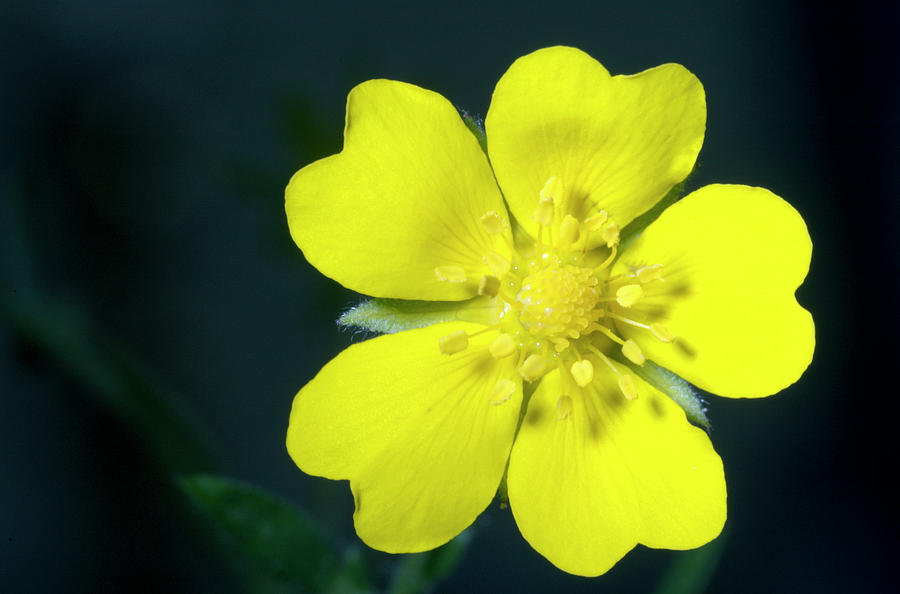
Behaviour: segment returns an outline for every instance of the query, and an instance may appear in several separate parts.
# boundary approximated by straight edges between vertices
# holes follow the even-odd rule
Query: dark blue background
[[[708,105],[708,132],[691,190],[712,181],[766,186],[792,203],[806,218],[814,244],[811,272],[798,297],[816,318],[818,345],[814,362],[798,385],[764,401],[711,401],[712,439],[723,459],[730,493],[724,555],[710,588],[714,592],[881,591],[893,574],[898,534],[897,497],[889,482],[897,472],[897,391],[896,387],[898,170],[897,9],[876,2],[846,3],[837,8],[795,2],[463,3],[433,7],[424,3],[262,2],[80,2],[5,3],[0,10],[0,280],[7,303],[62,303],[115,340],[204,424],[224,471],[303,505],[350,542],[352,502],[347,485],[303,476],[286,456],[283,437],[294,392],[352,339],[331,322],[356,297],[318,274],[291,244],[283,214],[283,188],[295,169],[340,149],[345,94],[354,84],[375,76],[398,79],[439,91],[460,107],[484,114],[495,82],[516,57],[543,46],[568,43],[589,52],[614,73],[633,73],[668,61],[684,64],[704,82]],[[120,414],[112,413],[10,324],[0,327],[0,591],[197,591],[236,588],[236,578],[168,483],[165,468]],[[602,579],[590,580],[564,575],[527,547],[507,512],[492,507],[476,524],[475,539],[458,571],[440,591],[649,590],[676,555],[638,548]],[[213,463],[184,461],[183,471],[214,469]]]

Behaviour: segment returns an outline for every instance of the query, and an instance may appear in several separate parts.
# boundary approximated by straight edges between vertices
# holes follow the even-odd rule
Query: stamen
[[[465,282],[467,279],[464,269],[458,266],[439,266],[434,269],[436,277],[441,281],[453,283],[458,283]]]
[[[593,381],[594,375],[594,368],[590,361],[583,359],[572,364],[570,371],[576,383],[581,387],[585,387]]]
[[[570,417],[572,411],[573,405],[572,399],[567,394],[559,397],[556,407],[557,407],[557,420],[564,420]]]
[[[540,199],[554,201],[560,191],[561,184],[557,176],[552,176],[546,182],[540,193]]]
[[[574,244],[580,239],[580,225],[578,220],[568,213],[564,218],[560,225],[559,237],[562,245],[565,246]]]
[[[607,327],[603,325],[597,324],[594,329],[599,331],[615,342],[621,345],[624,344],[624,341]]]
[[[659,323],[653,323],[648,326],[648,328],[655,337],[661,341],[666,343],[674,341],[676,337],[667,329],[663,325]]]
[[[542,355],[537,354],[529,355],[517,370],[526,381],[533,381],[539,378],[545,373],[547,361]]]
[[[478,294],[493,297],[497,295],[500,285],[500,281],[496,276],[490,275],[483,275],[479,283]]]
[[[439,340],[439,347],[442,354],[451,355],[465,350],[468,346],[468,336],[465,331],[460,330],[451,333],[443,337]]]
[[[670,342],[674,341],[676,337],[670,332],[660,323],[654,323],[649,325],[638,322],[611,312],[606,312],[609,317],[627,324],[647,330],[648,330],[658,339],[663,342]]]
[[[650,330],[650,326],[625,317],[611,312],[607,312],[608,317],[616,320],[621,321],[630,325],[648,330]]]
[[[516,383],[508,379],[501,379],[496,382],[491,391],[489,396],[489,400],[492,404],[497,405],[501,404],[509,399],[514,392],[516,387]]]
[[[542,226],[547,227],[552,223],[554,206],[553,198],[547,199],[542,198],[538,203],[537,207],[531,216],[532,219]]]
[[[637,284],[630,284],[619,288],[616,293],[616,300],[621,307],[630,307],[636,303],[643,295],[643,291],[641,285]]]
[[[570,343],[568,339],[562,338],[552,338],[550,339],[554,346],[554,350],[558,353],[565,351],[569,347]]]
[[[617,252],[617,246],[613,245],[611,248],[611,252],[607,259],[600,265],[593,269],[597,274],[605,269],[612,263],[616,256]]]
[[[517,349],[517,345],[514,339],[509,334],[501,333],[493,340],[489,347],[489,350],[492,356],[497,359],[501,359],[510,356],[515,353]]]
[[[662,264],[652,264],[654,265],[645,266],[637,271],[636,275],[640,283],[648,283],[654,280],[661,280],[662,268]]]
[[[625,357],[637,365],[642,365],[645,363],[646,359],[640,348],[633,340],[629,339],[622,344],[622,352]]]
[[[506,229],[506,224],[503,218],[495,211],[490,211],[481,216],[480,221],[486,231],[490,234],[498,234],[503,233]]]
[[[631,374],[620,375],[618,382],[618,386],[625,397],[629,400],[636,400],[638,397],[637,387],[633,377]]]
[[[602,231],[601,236],[606,243],[607,247],[611,248],[618,245],[620,237],[618,225],[614,222],[611,221]]]
[[[483,257],[487,266],[495,276],[500,277],[506,274],[510,268],[510,261],[496,252],[491,251]]]
[[[585,227],[588,231],[593,232],[600,230],[605,224],[608,218],[608,213],[604,210],[599,210],[597,213],[585,219],[584,223]]]

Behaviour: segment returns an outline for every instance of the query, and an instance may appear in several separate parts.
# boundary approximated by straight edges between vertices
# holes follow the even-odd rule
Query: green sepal
[[[483,118],[478,117],[467,111],[462,109],[458,109],[461,117],[468,128],[476,137],[484,153],[487,154],[487,141]]]
[[[637,375],[668,396],[683,409],[689,422],[708,430],[710,426],[710,422],[706,414],[706,407],[697,390],[694,386],[676,374],[648,360],[641,366],[636,365],[622,358],[617,358],[620,362],[626,365]]]
[[[639,237],[642,231],[661,215],[663,211],[680,199],[685,185],[690,175],[671,188],[669,192],[650,209],[630,222],[620,231],[619,252],[623,253],[633,241]]]
[[[460,321],[479,323],[489,325],[496,322],[496,309],[488,297],[477,297],[463,302],[433,301],[424,301],[374,298],[364,301],[341,315],[337,321],[340,327],[353,327],[381,334],[389,334],[411,329],[420,328],[443,322]]]
[[[181,478],[178,483],[182,490],[213,524],[219,537],[231,551],[239,569],[256,590],[277,591],[324,592],[332,584],[339,565],[338,548],[306,513],[264,490],[223,477],[206,475],[192,475]]]

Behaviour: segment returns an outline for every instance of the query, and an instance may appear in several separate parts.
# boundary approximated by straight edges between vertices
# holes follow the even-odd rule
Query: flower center
[[[458,331],[441,338],[439,346],[442,353],[452,355],[468,348],[469,338],[487,332],[497,332],[488,348],[494,359],[509,361],[509,374],[533,383],[554,368],[559,370],[564,392],[558,403],[558,416],[561,421],[571,415],[571,396],[581,393],[591,394],[596,365],[617,376],[620,393],[632,400],[638,397],[637,384],[623,359],[636,366],[644,365],[645,356],[636,341],[620,337],[622,325],[640,328],[664,343],[675,339],[660,323],[642,323],[641,305],[647,287],[662,280],[662,266],[655,264],[609,276],[619,250],[619,228],[606,211],[600,210],[583,220],[562,212],[571,210],[559,180],[553,176],[542,189],[532,220],[538,225],[535,241],[516,246],[505,236],[512,255],[511,260],[493,251],[484,255],[485,269],[479,277],[478,292],[497,307],[497,322],[473,334]],[[481,222],[488,234],[499,235],[508,232],[509,222],[492,210],[481,217]],[[436,278],[448,282],[471,282],[472,275],[460,267],[448,266],[435,268]],[[500,404],[510,398],[516,385],[509,376],[497,381],[489,397],[492,403]]]
[[[519,314],[519,320],[523,328],[533,335],[540,337],[577,339],[582,335],[592,332],[591,324],[602,316],[602,310],[597,309],[600,296],[599,281],[591,269],[567,265],[540,270],[524,278],[516,299],[522,308]]]

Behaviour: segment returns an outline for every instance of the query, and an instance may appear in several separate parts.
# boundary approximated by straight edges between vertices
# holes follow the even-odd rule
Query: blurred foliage
[[[37,298],[28,300],[18,299],[13,294],[0,301],[0,311],[23,343],[76,387],[79,391],[119,417],[134,430],[166,473],[218,468],[219,464],[212,455],[210,433],[197,417],[184,407],[184,401],[163,389],[127,347],[93,326],[83,312],[64,303]]]
[[[209,517],[221,539],[230,549],[239,571],[245,576],[255,591],[283,592],[325,592],[339,565],[335,546],[307,514],[258,488],[220,477],[197,475],[183,478],[179,482],[181,488],[198,508]]]
[[[655,589],[653,594],[694,594],[706,591],[715,573],[724,549],[725,537],[724,532],[715,540],[700,548],[690,551],[679,553],[667,572],[662,578]]]
[[[303,511],[258,488],[221,477],[197,475],[182,478],[179,483],[184,492],[208,518],[254,592],[326,592],[334,594],[349,594],[375,591],[371,570],[360,548],[353,545],[340,555],[340,544]],[[470,532],[465,532],[449,543],[430,552],[398,556],[387,591],[391,594],[411,594],[431,591],[439,580],[450,575],[460,562],[470,539]]]

